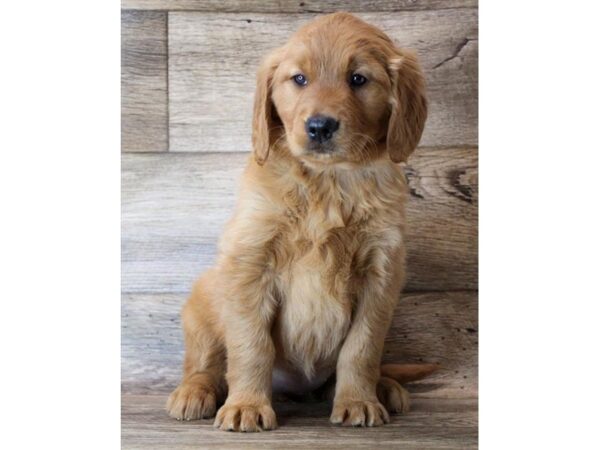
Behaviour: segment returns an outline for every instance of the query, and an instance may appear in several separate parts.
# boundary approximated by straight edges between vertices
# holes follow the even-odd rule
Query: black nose
[[[305,129],[310,140],[319,142],[320,143],[327,141],[332,137],[334,132],[339,129],[339,122],[330,117],[318,115],[308,118],[305,124]]]

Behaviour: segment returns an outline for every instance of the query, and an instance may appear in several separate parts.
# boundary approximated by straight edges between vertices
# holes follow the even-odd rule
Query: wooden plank
[[[263,448],[274,449],[290,448],[297,449],[315,448],[324,449],[399,449],[477,449],[478,433],[477,400],[413,399],[412,410],[405,416],[392,416],[392,422],[380,428],[352,428],[331,426],[328,421],[331,407],[326,403],[275,403],[274,408],[281,428],[263,433],[226,433],[212,428],[212,420],[180,422],[168,417],[164,411],[165,395],[123,395],[122,400],[122,448],[129,449]]]
[[[166,13],[141,11],[122,11],[121,16],[121,94],[122,98],[121,111],[122,116],[121,125],[122,151],[164,151],[168,150],[167,71],[167,20]]]
[[[408,389],[420,397],[459,398],[477,396],[478,371],[477,354],[478,343],[477,306],[477,291],[454,291],[449,292],[415,293],[403,295],[396,309],[384,352],[384,362],[437,362],[444,368],[427,379],[407,385]],[[168,392],[176,385],[180,377],[183,354],[182,333],[179,314],[188,294],[124,294],[122,298],[122,391],[129,393],[145,393]]]
[[[270,0],[266,1],[256,0],[128,0],[122,0],[121,5],[122,9],[161,10],[182,11],[180,10],[210,12],[249,12],[272,13],[312,13],[316,12],[323,13],[341,11],[365,12],[370,11],[386,11],[390,12],[448,8],[468,8],[477,7],[477,0],[301,0]]]
[[[174,151],[234,152],[250,150],[251,115],[256,69],[262,57],[272,49],[284,43],[298,27],[316,16],[312,14],[226,14],[182,12],[169,14],[169,71],[170,149]],[[477,71],[478,57],[476,9],[449,9],[445,10],[388,13],[362,13],[357,15],[382,28],[400,45],[417,50],[426,75],[430,104],[430,113],[421,144],[425,146],[447,146],[477,145]]]
[[[122,160],[122,288],[124,292],[187,292],[198,275],[213,263],[217,242],[224,224],[231,214],[237,193],[237,181],[248,158],[248,154],[200,154],[169,153],[165,154],[124,154]],[[407,291],[477,289],[477,149],[418,149],[406,170],[412,194],[407,205],[408,227],[408,276]]]
[[[410,160],[406,170],[411,196],[407,205],[407,217],[408,281],[405,290],[410,291],[477,289],[478,285],[478,160],[477,149],[418,149]]]

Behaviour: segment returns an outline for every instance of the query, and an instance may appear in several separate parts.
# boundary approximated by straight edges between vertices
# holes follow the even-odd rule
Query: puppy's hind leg
[[[218,314],[214,309],[210,287],[213,275],[209,272],[198,281],[189,299],[183,309],[182,314],[186,350],[183,371],[183,377],[179,385],[171,394],[167,402],[167,410],[170,416],[179,420],[193,420],[214,417],[218,401],[222,402],[226,394],[225,370],[226,360],[224,341],[218,320]]]
[[[410,407],[410,399],[408,391],[404,388],[396,381],[394,379],[381,376],[377,385],[376,391],[379,402],[384,405],[388,412],[394,414],[402,414],[408,412]]]
[[[406,383],[422,379],[430,375],[441,368],[438,364],[385,364],[381,366],[381,375],[376,390],[378,399],[386,408],[388,412],[400,414],[408,412],[410,405],[409,392],[399,383]]]

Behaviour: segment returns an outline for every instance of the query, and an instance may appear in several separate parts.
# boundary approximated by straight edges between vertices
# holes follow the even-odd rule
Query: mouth
[[[321,142],[311,141],[306,146],[306,152],[310,154],[325,156],[330,156],[336,153],[336,147],[334,143],[330,141],[325,142]]]
[[[299,156],[302,161],[309,166],[314,168],[326,166],[335,165],[339,163],[343,163],[347,161],[343,149],[331,143],[324,143],[319,145],[310,144],[305,146],[300,156]]]
[[[298,142],[292,141],[288,141],[290,150],[296,157],[312,166],[315,165],[319,166],[323,164],[328,165],[346,161],[345,149],[333,140],[322,142],[310,141]]]

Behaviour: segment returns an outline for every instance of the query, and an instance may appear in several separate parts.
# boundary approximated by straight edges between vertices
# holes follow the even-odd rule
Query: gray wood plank
[[[121,409],[122,425],[122,448],[127,449],[189,449],[206,448],[233,449],[243,448],[296,449],[316,448],[323,449],[399,449],[476,449],[478,440],[477,399],[412,398],[412,411],[402,416],[393,416],[390,424],[376,428],[352,428],[332,426],[329,422],[330,406],[326,403],[275,402],[274,406],[280,427],[272,431],[260,433],[226,433],[213,428],[211,419],[188,422],[180,422],[168,417],[164,411],[166,395],[122,395]]]
[[[170,153],[166,154],[124,154],[122,160],[122,288],[124,292],[188,292],[197,275],[212,264],[216,253],[216,245],[224,224],[232,212],[237,192],[237,181],[248,158],[248,154],[234,154]],[[406,169],[411,193],[407,207],[408,281],[406,291],[477,289],[477,149],[418,149]]]
[[[316,16],[312,14],[232,14],[176,12],[169,14],[169,73],[170,151],[234,152],[248,151],[250,147],[251,115],[256,69],[261,58],[270,50],[284,43],[299,26]],[[361,13],[357,15],[385,30],[400,46],[415,49],[418,53],[426,75],[430,102],[430,113],[421,144],[425,146],[457,146],[477,144],[477,98],[478,30],[476,9],[448,9],[444,10],[388,13]]]
[[[477,292],[472,291],[403,294],[396,309],[390,331],[386,340],[383,363],[404,363],[434,362],[442,365],[443,369],[424,380],[407,385],[408,390],[422,397],[476,397],[478,389],[478,373],[477,351],[478,347]],[[145,393],[168,392],[176,385],[180,377],[183,354],[182,333],[179,314],[188,294],[124,294],[122,298],[122,391],[129,393]]]
[[[121,109],[121,139],[122,151],[164,151],[168,150],[167,71],[167,14],[162,12],[136,11],[122,11],[121,16],[121,94],[122,98]]]
[[[477,7],[477,0],[301,0],[269,0],[265,1],[257,0],[122,0],[121,5],[122,9],[163,10],[184,10],[208,12],[246,12],[279,13],[326,12],[347,11],[361,12],[372,11],[407,11],[448,8],[462,8]]]

